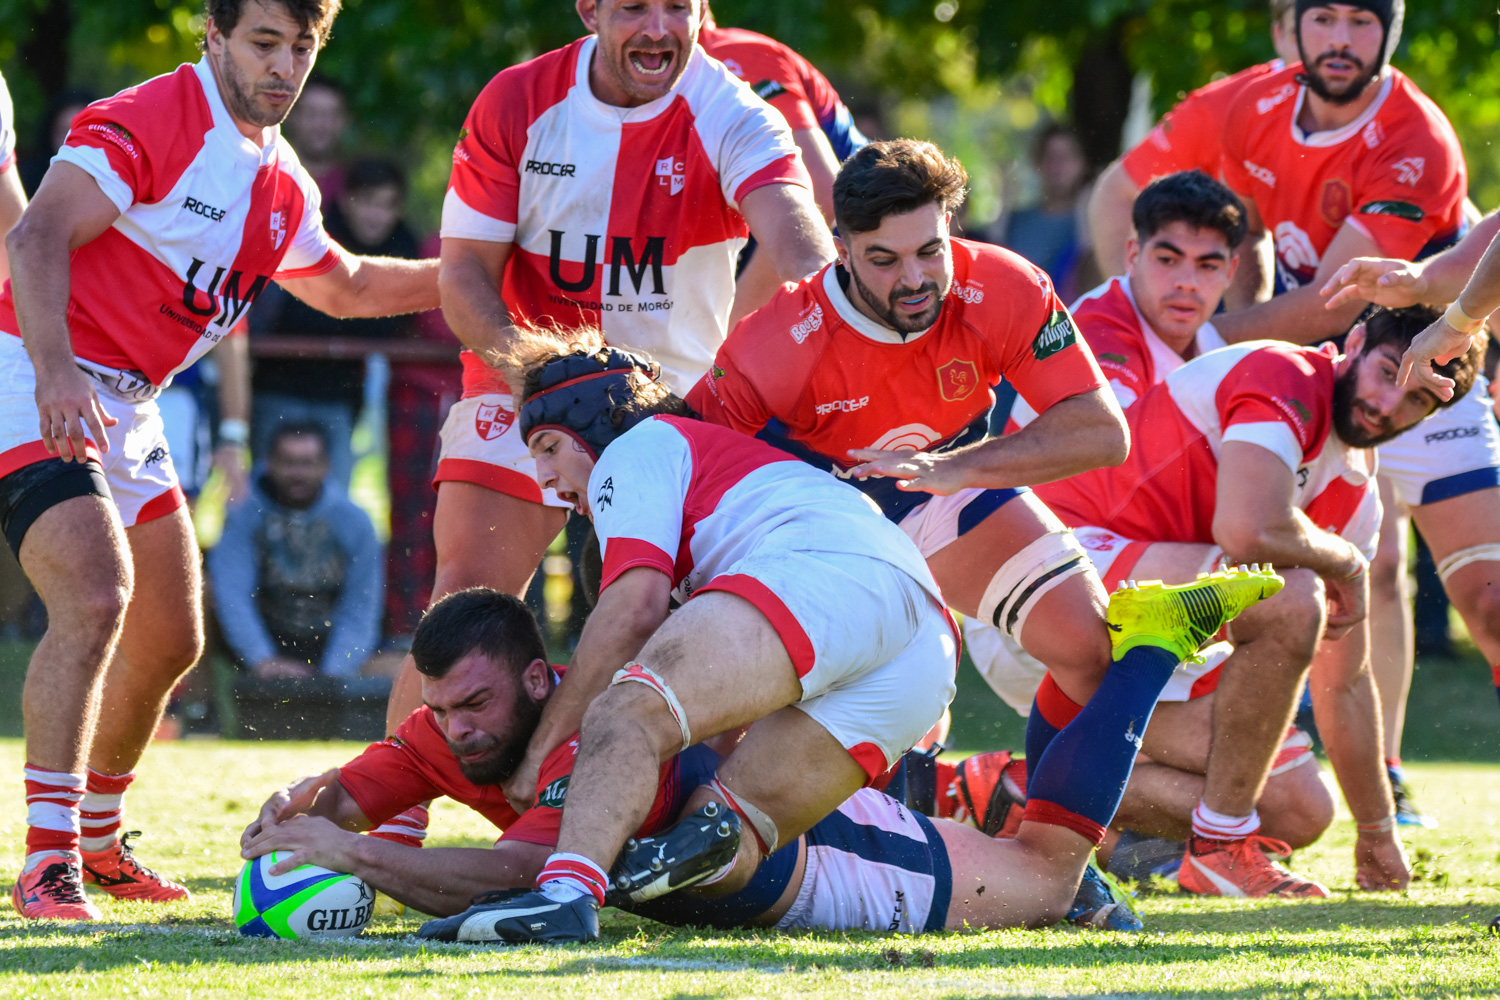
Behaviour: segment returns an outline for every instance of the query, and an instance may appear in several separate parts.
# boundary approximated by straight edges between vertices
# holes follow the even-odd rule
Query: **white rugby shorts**
[[[1378,475],[1389,481],[1398,500],[1408,508],[1428,504],[1500,485],[1500,425],[1496,424],[1487,380],[1480,376],[1467,394],[1453,406],[1439,410],[1393,440],[1378,447]]]
[[[535,462],[521,438],[511,394],[486,393],[460,399],[452,406],[440,432],[440,456],[433,486],[445,481],[469,482],[531,502],[553,507],[570,508],[552,489],[542,490],[537,483]]]
[[[731,592],[755,605],[778,632],[801,681],[803,694],[796,706],[833,735],[873,780],[894,765],[941,717],[954,695],[959,635],[951,618],[914,579],[889,563],[874,557],[842,553],[763,549],[749,554],[695,592],[694,598],[711,591]]]
[[[90,451],[99,462],[124,526],[129,527],[168,515],[186,502],[167,445],[163,422],[155,399],[127,400],[110,391],[101,380],[92,381],[102,409],[119,422],[104,429],[109,451],[100,454],[91,440]],[[39,420],[35,400],[35,372],[21,338],[0,331],[0,477],[19,468],[54,457],[48,454],[39,436]]]

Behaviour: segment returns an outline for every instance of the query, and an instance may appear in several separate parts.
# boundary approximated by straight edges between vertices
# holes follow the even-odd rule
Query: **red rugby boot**
[[[1217,840],[1195,835],[1190,836],[1178,879],[1182,891],[1204,895],[1259,898],[1274,896],[1293,898],[1326,898],[1330,894],[1322,884],[1287,870],[1271,856],[1287,858],[1292,850],[1285,842],[1257,835],[1235,840]]]
[[[132,831],[125,834],[108,849],[98,852],[83,851],[83,882],[95,885],[113,897],[126,900],[165,902],[184,900],[190,895],[186,887],[159,874],[141,864],[134,856],[129,844],[130,837],[140,837],[140,831]]]
[[[1014,837],[1020,824],[1025,802],[1026,766],[1024,759],[1016,758],[1011,751],[996,751],[971,756],[958,764],[956,773],[948,792],[958,800],[952,817],[957,821],[970,823],[988,835],[1003,838]]]
[[[21,873],[12,889],[11,902],[16,911],[26,918],[48,920],[99,920],[102,914],[86,897],[82,888],[80,867],[72,858],[59,855],[44,859],[31,868]]]

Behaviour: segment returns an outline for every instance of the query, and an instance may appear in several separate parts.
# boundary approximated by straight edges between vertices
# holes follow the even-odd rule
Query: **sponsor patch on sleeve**
[[[1398,200],[1379,200],[1367,203],[1359,208],[1359,213],[1365,215],[1383,215],[1394,216],[1418,223],[1426,217],[1422,208],[1412,203]]]
[[[1037,361],[1044,360],[1077,343],[1079,336],[1079,331],[1070,314],[1063,310],[1054,310],[1033,341],[1032,352]]]
[[[752,89],[758,97],[768,102],[780,96],[784,95],[789,92],[780,82],[772,80],[764,80],[753,84]]]
[[[138,159],[139,153],[133,136],[131,132],[120,124],[111,122],[98,122],[87,125],[87,131],[118,147],[133,159]]]
[[[560,809],[564,807],[570,775],[565,775],[548,784],[539,794],[537,802],[537,807]]]

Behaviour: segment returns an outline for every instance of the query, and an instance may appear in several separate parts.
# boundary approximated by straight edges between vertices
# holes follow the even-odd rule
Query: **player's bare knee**
[[[649,747],[659,760],[666,760],[682,749],[679,731],[664,701],[642,685],[616,685],[608,688],[595,699],[585,713],[580,726],[580,750],[601,750],[637,740]]]
[[[1279,594],[1241,613],[1229,627],[1235,642],[1253,641],[1285,647],[1297,659],[1310,660],[1321,634],[1326,614],[1326,593],[1321,579],[1310,570],[1297,568],[1280,571],[1286,583]]]
[[[1315,764],[1308,763],[1284,774],[1273,776],[1268,782],[1258,806],[1264,833],[1284,841],[1296,850],[1305,847],[1317,841],[1332,824],[1335,817],[1335,803]]]

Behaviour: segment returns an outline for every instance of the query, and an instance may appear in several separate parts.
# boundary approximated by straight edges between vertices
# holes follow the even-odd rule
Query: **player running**
[[[464,344],[465,388],[443,427],[434,531],[438,562],[433,597],[476,584],[521,594],[551,539],[563,528],[567,504],[536,484],[533,462],[514,429],[514,401],[488,358],[511,343],[514,322],[599,326],[610,343],[652,351],[671,385],[683,392],[707,368],[725,332],[734,294],[735,265],[749,228],[780,279],[798,278],[832,259],[832,247],[786,121],[696,46],[700,7],[671,0],[579,0],[577,10],[590,36],[498,74],[477,98],[460,135],[443,213],[442,283],[445,319]],[[387,725],[397,725],[418,703],[417,677],[407,660],[391,696]]]
[[[100,911],[81,892],[85,880],[120,898],[162,901],[186,898],[187,889],[139,864],[121,836],[122,799],[173,685],[202,652],[199,554],[154,398],[164,385],[225,336],[269,280],[335,316],[381,315],[433,308],[438,301],[436,268],[425,263],[349,256],[322,229],[318,191],[277,129],[299,92],[338,9],[337,0],[209,0],[203,58],[80,112],[33,201],[7,239],[13,279],[0,301],[0,513],[7,539],[46,606],[50,624],[33,657],[24,692],[28,818],[25,861],[12,893],[14,908],[29,918],[96,919]]]

